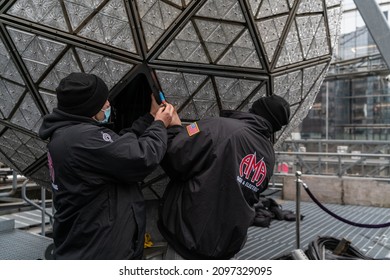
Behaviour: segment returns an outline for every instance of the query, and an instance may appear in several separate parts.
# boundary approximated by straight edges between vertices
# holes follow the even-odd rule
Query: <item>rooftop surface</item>
[[[300,246],[302,250],[307,249],[308,245],[319,236],[323,237],[328,236],[340,239],[344,238],[350,241],[352,246],[365,255],[377,259],[390,259],[390,228],[369,229],[351,226],[336,219],[325,212],[315,204],[310,202],[301,202],[301,213],[304,217],[300,224]],[[296,222],[273,220],[269,228],[251,227],[248,231],[248,239],[245,246],[238,254],[237,259],[247,260],[251,259],[268,260],[277,258],[288,253],[297,248],[296,235]],[[346,205],[324,204],[328,209],[340,216],[350,221],[365,224],[381,224],[390,222],[390,209],[384,208]],[[295,212],[295,201],[278,201],[284,210],[290,210]]]

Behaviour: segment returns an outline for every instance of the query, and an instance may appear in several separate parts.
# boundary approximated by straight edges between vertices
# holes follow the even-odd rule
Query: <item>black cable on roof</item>
[[[304,252],[310,260],[370,260],[374,260],[373,258],[366,256],[358,250],[349,244],[339,254],[335,253],[336,250],[340,244],[344,240],[340,240],[336,238],[328,236],[319,237],[313,241],[308,245],[308,249]]]
[[[303,186],[305,190],[309,196],[320,208],[333,217],[343,222],[356,227],[369,228],[381,228],[390,227],[390,222],[381,224],[365,224],[353,222],[346,219],[336,214],[331,211],[318,201],[318,199],[314,196],[305,183],[302,183]]]

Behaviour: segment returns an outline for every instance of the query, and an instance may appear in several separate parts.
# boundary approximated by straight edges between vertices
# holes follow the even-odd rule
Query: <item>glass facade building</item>
[[[327,76],[319,91],[316,100],[307,116],[303,121],[300,128],[300,134],[302,138],[340,139],[353,140],[390,140],[390,72],[359,12],[352,0],[343,0],[343,17],[339,41],[335,51],[335,55]],[[390,1],[377,1],[387,20],[390,9]]]

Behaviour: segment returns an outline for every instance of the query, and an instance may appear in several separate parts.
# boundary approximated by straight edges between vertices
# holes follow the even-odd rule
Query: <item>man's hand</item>
[[[150,113],[154,118],[156,115],[156,114],[160,107],[157,102],[155,98],[153,92],[151,95],[151,106]]]
[[[175,109],[173,113],[172,121],[171,122],[169,126],[169,127],[177,125],[181,126],[182,124],[179,116],[176,109]]]
[[[160,107],[159,108],[156,113],[154,121],[159,120],[163,121],[165,127],[167,127],[171,124],[173,116],[175,110],[173,106],[171,104],[167,103]]]

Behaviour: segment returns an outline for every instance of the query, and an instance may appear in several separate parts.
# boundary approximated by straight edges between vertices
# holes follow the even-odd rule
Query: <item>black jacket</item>
[[[160,210],[159,229],[168,242],[179,254],[188,259],[228,259],[232,257],[241,249],[245,242],[248,228],[253,222],[255,212],[252,206],[258,201],[260,193],[267,187],[269,180],[273,173],[275,159],[273,145],[269,139],[271,127],[268,121],[254,114],[239,112],[233,112],[229,118],[210,118],[197,121],[199,132],[190,137],[186,127],[173,127],[169,133],[168,150],[162,162],[162,166],[170,178],[170,182],[165,192],[162,206]],[[190,133],[196,132],[196,128],[190,128]]]
[[[55,247],[54,258],[59,259],[137,259],[142,258],[145,228],[145,210],[144,199],[137,182],[142,180],[158,166],[166,150],[167,144],[167,131],[161,121],[154,121],[151,115],[146,116],[135,123],[132,132],[126,133],[121,136],[106,128],[100,126],[91,118],[76,116],[54,109],[53,113],[45,116],[39,134],[42,139],[51,138],[48,147],[48,158],[53,190],[55,213],[53,231]]]

